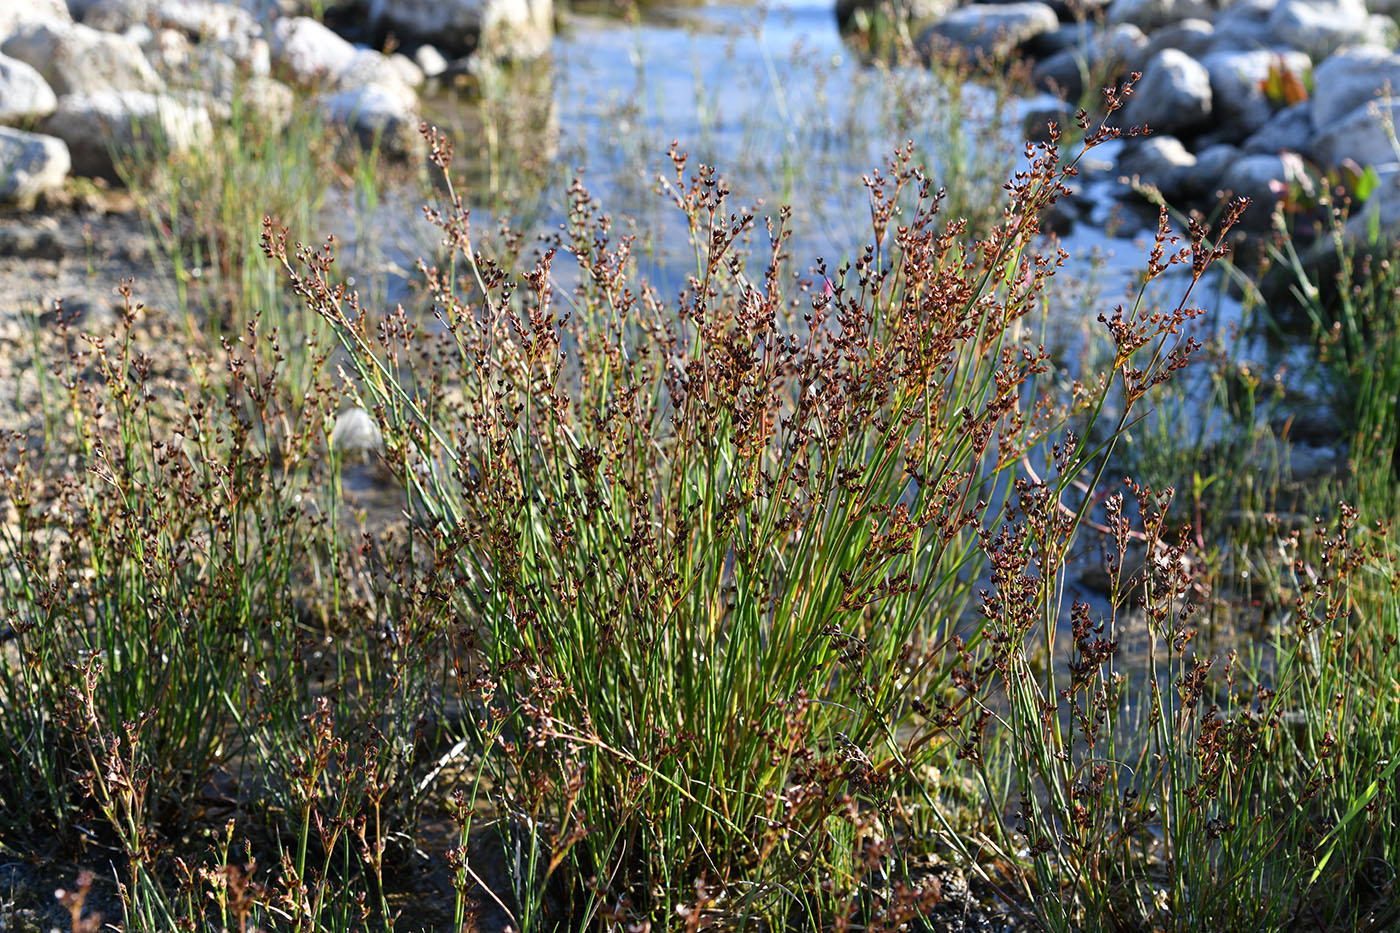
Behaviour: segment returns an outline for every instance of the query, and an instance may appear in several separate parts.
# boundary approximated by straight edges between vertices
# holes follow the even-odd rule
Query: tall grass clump
[[[999,225],[977,240],[940,216],[940,193],[904,151],[867,179],[872,237],[850,265],[799,272],[787,251],[787,212],[764,218],[732,208],[722,177],[673,150],[668,190],[691,231],[696,268],[672,301],[632,278],[630,244],[580,184],[571,188],[567,226],[531,269],[516,275],[474,249],[468,211],[457,194],[427,215],[442,230],[445,254],[423,267],[437,326],[366,308],[336,279],[332,249],[295,251],[271,228],[266,241],[307,303],[334,328],[347,352],[356,393],[384,429],[386,458],[409,493],[417,520],[455,567],[451,599],[460,620],[453,668],[489,794],[461,798],[464,833],[473,814],[490,821],[512,854],[514,925],[522,929],[616,923],[841,927],[915,917],[938,903],[938,881],[914,857],[936,851],[975,870],[995,852],[1032,869],[1017,882],[1042,894],[1063,884],[1055,843],[1081,773],[1065,762],[1080,739],[1047,733],[1057,695],[1039,695],[1034,655],[1052,656],[1061,619],[1060,567],[1089,503],[1071,484],[1103,479],[1109,451],[1146,392],[1181,368],[1197,345],[1182,330],[1195,313],[1185,302],[1160,314],[1135,305],[1101,317],[1115,348],[1111,368],[1094,378],[1062,382],[1028,322],[1064,254],[1040,251],[1039,219],[1073,171],[1051,146],[1030,150]],[[1181,247],[1163,223],[1147,277],[1186,263],[1193,285],[1220,254],[1201,228]],[[1013,783],[1023,797],[1024,825],[1014,832],[1000,810]],[[1011,769],[990,755],[1003,742],[1028,759]],[[576,268],[576,286],[559,293],[557,263]],[[944,770],[972,776],[982,794],[941,778]],[[446,170],[451,146],[432,135],[433,159]],[[1036,802],[1048,791],[1057,815],[1043,818]],[[1016,832],[1033,842],[1026,864]],[[464,892],[473,865],[459,861]]]
[[[1271,569],[1267,591],[1221,574],[1208,548],[1232,533],[1204,489],[1246,488],[1229,448],[1198,468],[1186,514],[1154,468],[1176,470],[1211,438],[1155,458],[1121,455],[1200,349],[1194,303],[1243,204],[1227,207],[1219,230],[1162,215],[1137,295],[1097,314],[1100,345],[1071,371],[1041,345],[1066,257],[1040,223],[1076,169],[1053,144],[1029,148],[994,224],[947,218],[947,202],[908,145],[863,181],[871,229],[849,263],[798,265],[793,214],[738,208],[722,175],[673,149],[661,187],[689,236],[694,265],[671,296],[638,277],[634,245],[580,181],[570,186],[564,222],[530,261],[521,234],[482,238],[450,172],[451,144],[428,131],[443,201],[426,212],[442,251],[419,262],[429,316],[362,301],[338,266],[334,243],[309,249],[271,215],[260,230],[270,303],[214,342],[162,353],[182,323],[164,324],[130,298],[111,331],[36,330],[24,389],[37,399],[33,432],[4,435],[0,465],[0,729],[0,845],[105,868],[59,898],[76,929],[109,892],[123,928],[319,931],[434,929],[935,929],[973,906],[1056,930],[1382,928],[1395,917],[1394,670],[1400,585],[1389,523],[1386,352],[1365,338],[1391,332],[1384,289],[1352,288],[1347,365],[1335,381],[1362,387],[1347,507],[1317,501],[1313,527],[1251,526],[1228,543]],[[1107,593],[1084,598],[1074,557],[1085,540],[1105,553]],[[1258,642],[1204,638],[1207,619],[1251,618]],[[1086,149],[1119,134],[1081,119]],[[1151,282],[1180,288],[1175,303],[1153,301]],[[1248,392],[1230,414],[1254,418]]]
[[[421,641],[421,621],[432,613],[396,575],[392,541],[355,543],[339,501],[339,462],[329,449],[340,396],[326,367],[330,346],[301,338],[314,377],[297,383],[290,375],[284,336],[252,319],[242,334],[217,349],[163,355],[172,333],[132,298],[128,288],[124,313],[109,333],[80,333],[62,318],[34,343],[45,430],[0,437],[0,615],[6,623],[0,686],[0,838],[8,850],[67,857],[90,845],[120,888],[124,929],[170,930],[204,924],[213,893],[225,904],[252,864],[263,865],[253,922],[282,916],[292,929],[346,929],[372,912],[385,916],[383,874],[391,839],[414,824],[420,798],[411,779],[415,742],[432,743],[434,650]]]

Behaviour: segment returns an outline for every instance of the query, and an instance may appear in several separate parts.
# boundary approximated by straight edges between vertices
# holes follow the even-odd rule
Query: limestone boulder
[[[98,30],[82,24],[54,21],[27,24],[11,34],[0,46],[0,52],[35,67],[57,95],[107,91],[127,92],[132,91],[152,92],[160,89],[162,81],[138,44],[127,37]]]
[[[916,45],[927,58],[942,51],[959,50],[975,60],[1003,60],[1021,46],[1041,35],[1052,32],[1059,27],[1059,19],[1050,5],[1037,2],[1015,2],[1002,4],[977,3],[959,8],[928,28],[920,37]]]
[[[71,166],[68,148],[62,141],[54,137],[27,132],[7,127],[0,127],[0,202],[17,205],[23,209],[31,208],[39,196],[64,184]]]
[[[303,84],[331,81],[349,68],[356,59],[357,51],[352,44],[319,22],[309,17],[293,17],[278,20],[273,26],[269,40],[272,64],[296,83]]]
[[[192,100],[171,95],[137,91],[100,91],[67,95],[60,98],[55,112],[39,125],[43,132],[61,139],[67,144],[72,158],[72,168],[75,174],[119,180],[113,153],[176,153],[211,144],[214,126],[207,110]]]
[[[1305,53],[1313,60],[1322,60],[1342,47],[1367,41],[1372,29],[1370,14],[1362,0],[1282,0],[1272,11],[1265,26],[1273,44],[1296,49]]]
[[[23,26],[35,23],[56,22],[71,22],[72,18],[68,5],[62,0],[0,0],[0,40]]]
[[[1286,152],[1278,154],[1263,154],[1247,155],[1233,162],[1220,179],[1219,187],[1225,192],[1236,197],[1247,197],[1252,202],[1240,219],[1241,228],[1248,231],[1263,232],[1271,229],[1273,212],[1294,185],[1303,182],[1306,177],[1306,167],[1301,157],[1295,153]]]
[[[57,97],[39,72],[29,64],[0,54],[0,124],[10,124],[31,122],[50,114],[57,108]]]
[[[1397,161],[1400,157],[1392,137],[1393,129],[1387,129],[1387,121],[1392,128],[1400,124],[1400,97],[1385,97],[1363,104],[1344,116],[1315,131],[1309,142],[1309,151],[1313,159],[1324,168],[1336,167],[1349,158],[1361,166],[1382,165]]]
[[[1231,142],[1242,141],[1263,127],[1287,102],[1271,99],[1265,90],[1265,84],[1272,70],[1286,70],[1301,80],[1311,68],[1311,60],[1304,52],[1258,50],[1214,52],[1201,61],[1210,76],[1210,81],[1217,107],[1216,120],[1219,132]]]
[[[1204,66],[1186,53],[1176,49],[1165,49],[1156,55],[1144,68],[1132,95],[1123,109],[1122,122],[1129,125],[1144,125],[1155,131],[1173,134],[1191,131],[1203,125],[1212,114],[1212,87],[1209,73]]]
[[[1345,117],[1361,106],[1387,93],[1400,93],[1400,55],[1383,47],[1368,45],[1341,50],[1319,64],[1313,74],[1313,88],[1310,99],[1310,115],[1312,126],[1319,129]]]
[[[1208,0],[1113,0],[1105,13],[1109,24],[1131,23],[1149,34],[1164,27],[1188,19],[1203,19],[1212,17],[1213,11]]]
[[[421,120],[416,95],[400,82],[387,83],[372,83],[323,95],[318,101],[320,111],[327,124],[342,129],[347,137],[366,147],[376,146],[387,155],[398,158],[409,158],[422,151],[423,141],[419,131]]]
[[[365,13],[372,27],[383,32],[391,32],[404,42],[429,41],[448,54],[482,53],[491,58],[514,60],[532,60],[548,52],[553,35],[554,0],[365,0]]]

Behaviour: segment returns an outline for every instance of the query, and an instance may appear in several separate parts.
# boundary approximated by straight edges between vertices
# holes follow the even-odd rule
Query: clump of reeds
[[[690,233],[696,265],[673,296],[637,276],[631,243],[580,182],[570,187],[566,224],[526,267],[519,235],[500,256],[483,251],[457,188],[427,212],[444,250],[420,265],[433,319],[365,305],[337,272],[334,248],[293,247],[275,221],[264,223],[265,254],[333,343],[250,320],[219,345],[173,359],[153,353],[165,336],[130,298],[113,334],[86,338],[63,327],[39,344],[48,450],[9,435],[0,465],[0,604],[11,628],[0,670],[0,720],[17,740],[0,749],[4,839],[27,845],[48,834],[72,852],[88,837],[115,855],[127,929],[349,930],[487,924],[529,929],[908,929],[931,925],[958,877],[972,876],[995,909],[1027,913],[1046,928],[1242,928],[1383,916],[1395,827],[1386,742],[1396,711],[1355,696],[1384,697],[1398,617],[1389,531],[1349,509],[1279,543],[1282,608],[1270,651],[1210,656],[1197,639],[1197,617],[1230,594],[1200,571],[1199,538],[1173,527],[1172,493],[1117,476],[1116,444],[1197,351],[1191,294],[1222,254],[1220,233],[1193,221],[1180,239],[1163,215],[1144,279],[1180,274],[1181,301],[1161,309],[1143,299],[1098,315],[1107,352],[1099,370],[1068,373],[1042,344],[1037,324],[1064,255],[1039,225],[1075,170],[1053,143],[1029,149],[998,222],[983,234],[942,213],[943,195],[905,147],[865,180],[872,229],[849,263],[798,265],[787,210],[764,216],[736,207],[722,175],[673,149],[664,187]],[[400,496],[392,521],[354,515],[343,503],[344,439],[352,423]],[[1086,534],[1104,534],[1110,593],[1094,606],[1068,593],[1072,546]],[[435,920],[403,896],[406,876],[443,869],[456,901]],[[1150,648],[1138,664],[1119,649],[1128,632],[1144,632]],[[449,176],[451,144],[429,131],[433,162]],[[63,902],[78,927],[91,880]],[[1082,122],[1087,148],[1117,134]]]

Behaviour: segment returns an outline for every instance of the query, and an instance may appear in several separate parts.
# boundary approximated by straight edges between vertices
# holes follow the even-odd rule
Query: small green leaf
[[[1367,200],[1377,187],[1380,181],[1378,174],[1374,166],[1368,166],[1355,183],[1354,191],[1356,198],[1362,201]]]

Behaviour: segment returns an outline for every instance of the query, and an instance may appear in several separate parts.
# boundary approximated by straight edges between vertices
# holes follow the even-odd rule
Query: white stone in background
[[[408,42],[420,40],[431,41],[440,48],[465,53],[474,49],[494,58],[525,60],[537,58],[547,53],[553,36],[554,0],[366,0],[368,20],[374,28],[391,32]]]
[[[178,30],[163,28],[153,31],[147,26],[138,26],[129,27],[122,35],[138,43],[148,60],[162,76],[184,74],[189,67],[193,45],[184,33]]]
[[[62,0],[0,0],[0,38],[7,36],[23,25],[39,22],[71,22],[73,18],[69,11],[69,6]]]
[[[403,80],[399,68],[391,61],[390,57],[371,49],[358,49],[347,66],[332,76],[334,86],[339,89],[346,90],[357,88],[372,84],[381,84],[401,87],[406,94],[416,101],[416,94],[412,94],[412,87]]]
[[[422,87],[426,80],[426,76],[423,70],[410,58],[400,53],[394,53],[387,58],[396,71],[400,79],[408,86],[414,88]]]
[[[1223,143],[1206,147],[1197,154],[1194,164],[1181,170],[1176,179],[1176,186],[1182,198],[1204,198],[1213,202],[1217,200],[1216,194],[1220,180],[1232,164],[1241,158],[1242,152],[1238,147]]]
[[[1196,157],[1188,151],[1178,138],[1167,135],[1155,135],[1131,140],[1117,160],[1117,170],[1120,177],[1131,182],[1134,178],[1143,183],[1157,186],[1169,200],[1176,195],[1182,173],[1196,164]]]
[[[269,42],[274,65],[290,74],[294,81],[305,84],[334,79],[352,65],[358,52],[353,45],[317,21],[306,16],[278,20],[273,26]]]
[[[1037,54],[1043,58],[1066,50],[1077,50],[1081,52],[1087,49],[1100,33],[1099,24],[1091,22],[1079,22],[1067,24],[1062,24],[1056,29],[1037,38]]]
[[[439,76],[447,71],[450,63],[435,46],[425,44],[419,47],[414,55],[414,61],[423,72],[426,77],[431,79]]]
[[[82,23],[90,27],[110,32],[125,32],[133,26],[148,26],[153,18],[152,13],[156,0],[94,0],[87,4],[80,17]]]
[[[1214,52],[1201,61],[1209,73],[1216,106],[1216,121],[1222,133],[1232,141],[1243,140],[1266,124],[1283,103],[1271,100],[1262,88],[1272,69],[1282,66],[1301,79],[1311,67],[1311,60],[1305,53],[1297,51],[1248,50],[1229,52]]]
[[[135,26],[154,25],[158,28],[178,29],[190,38],[203,41],[234,41],[246,43],[261,34],[261,26],[252,14],[238,5],[220,0],[96,0],[87,6],[82,15],[82,22],[91,27],[112,32],[125,32]]]
[[[247,79],[238,86],[238,102],[244,112],[279,131],[290,124],[295,106],[295,93],[291,87],[270,77],[256,75]]]
[[[1142,53],[1143,61],[1149,61],[1164,49],[1175,49],[1181,51],[1198,60],[1210,51],[1215,37],[1215,27],[1209,20],[1189,18],[1157,30],[1148,39],[1148,43]]]
[[[1215,31],[1212,51],[1222,52],[1244,51],[1269,47],[1270,41],[1267,31],[1267,23],[1279,0],[1239,0],[1220,13],[1214,20]]]
[[[1376,14],[1369,15],[1369,34],[1365,44],[1379,44],[1389,48],[1393,48],[1400,43],[1400,25],[1392,14]]]
[[[1371,28],[1370,15],[1362,0],[1283,0],[1273,10],[1267,22],[1268,35],[1274,43],[1298,49],[1306,53],[1314,60],[1320,61],[1342,47],[1367,41]]]
[[[1400,56],[1386,48],[1369,45],[1341,50],[1319,64],[1313,73],[1314,86],[1310,100],[1312,126],[1318,130],[1344,117],[1385,92],[1388,84],[1391,92],[1400,93]]]
[[[1258,130],[1243,143],[1243,150],[1249,154],[1276,154],[1285,150],[1299,152],[1307,146],[1312,133],[1309,101],[1302,101],[1277,112]]]
[[[1020,46],[1040,35],[1055,31],[1059,26],[1058,17],[1050,6],[1037,2],[1015,2],[1003,4],[972,4],[955,10],[928,28],[920,37],[916,45],[926,57],[939,48],[961,49],[974,59],[984,57],[996,60],[1004,58]]]
[[[156,146],[165,151],[178,152],[211,144],[214,127],[207,110],[196,103],[166,95],[143,92],[102,91],[61,96],[56,112],[41,123],[42,132],[61,138],[69,145],[74,174],[115,179],[112,149],[129,150],[138,145]]]
[[[1315,162],[1325,168],[1336,167],[1349,158],[1362,166],[1385,164],[1399,160],[1400,153],[1391,137],[1394,127],[1400,123],[1400,98],[1390,97],[1363,104],[1345,116],[1328,124],[1315,132],[1307,147]],[[1392,127],[1387,131],[1386,122]]]
[[[1219,188],[1235,197],[1248,197],[1252,203],[1241,217],[1240,225],[1243,230],[1261,232],[1271,229],[1273,211],[1292,187],[1306,179],[1306,165],[1297,153],[1285,152],[1278,154],[1264,154],[1248,155],[1231,163],[1220,180]]]
[[[0,129],[0,202],[16,204],[23,209],[30,209],[38,197],[45,192],[63,186],[71,166],[68,147],[57,138],[4,127]]]
[[[100,31],[81,24],[53,22],[28,24],[9,36],[0,47],[2,53],[26,62],[38,70],[58,95],[102,91],[155,91],[161,87],[161,80],[137,44],[126,37]]]
[[[1202,19],[1212,17],[1213,11],[1208,0],[1113,0],[1105,14],[1109,24],[1130,23],[1137,26],[1147,34],[1169,25],[1190,18]]]
[[[330,445],[333,450],[343,455],[364,455],[382,452],[383,446],[382,432],[370,413],[361,407],[352,407],[340,413],[337,417],[330,439]]]
[[[1097,42],[1095,48],[1098,63],[1112,67],[1127,66],[1146,60],[1143,54],[1150,40],[1140,28],[1132,24],[1124,23],[1108,27]]]
[[[187,83],[209,91],[213,96],[226,99],[236,92],[240,84],[252,78],[267,78],[271,71],[266,43],[258,39],[250,49],[251,55],[247,58],[240,58],[232,55],[220,43],[198,43],[191,51]]]
[[[154,9],[161,26],[180,29],[191,37],[202,41],[235,42],[248,42],[262,35],[261,26],[251,13],[237,5],[219,0],[161,0]]]
[[[1210,76],[1205,67],[1184,52],[1176,49],[1165,49],[1147,63],[1136,86],[1123,111],[1122,122],[1127,125],[1144,125],[1155,131],[1173,134],[1200,127],[1210,117],[1212,110],[1212,92]]]
[[[0,123],[6,124],[37,119],[52,113],[57,107],[57,97],[39,72],[30,65],[0,53]]]
[[[240,127],[252,124],[261,132],[280,132],[290,124],[295,106],[295,92],[284,83],[266,76],[250,76],[241,80],[234,86],[220,89],[219,94],[196,90],[184,91],[185,97],[200,106],[206,107],[213,120],[224,123],[237,122]]]
[[[1146,35],[1136,26],[1127,23],[1114,26],[1091,38],[1085,46],[1062,49],[1036,64],[1032,75],[1037,87],[1044,89],[1055,88],[1068,99],[1076,99],[1084,92],[1083,79],[1105,70],[1116,70],[1122,67],[1136,67],[1142,58],[1142,52],[1148,41]]]
[[[1347,234],[1351,241],[1362,244],[1369,243],[1373,228],[1382,243],[1393,243],[1400,231],[1400,161],[1376,166],[1378,181],[1376,188],[1358,210],[1353,210],[1347,222]]]
[[[399,81],[391,84],[373,83],[325,95],[318,99],[318,106],[327,122],[351,134],[361,145],[368,146],[376,142],[384,153],[398,157],[409,156],[419,151],[423,143],[419,130],[420,120],[416,96]]]
[[[942,17],[958,5],[956,0],[897,0],[894,5],[895,15],[903,22],[917,26]],[[835,10],[838,26],[843,32],[852,26],[857,12],[873,13],[890,8],[889,0],[836,0]]]

